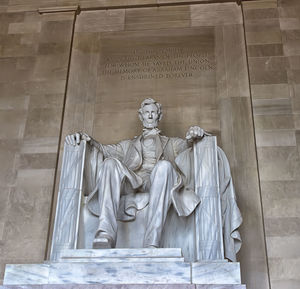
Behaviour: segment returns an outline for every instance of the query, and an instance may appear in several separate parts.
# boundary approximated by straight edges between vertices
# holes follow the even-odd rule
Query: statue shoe
[[[100,232],[101,233],[97,233],[93,242],[93,249],[109,249],[113,247],[113,239],[112,241],[111,237],[104,233]]]
[[[159,246],[151,245],[147,245],[146,248],[151,249],[157,249],[158,247]]]

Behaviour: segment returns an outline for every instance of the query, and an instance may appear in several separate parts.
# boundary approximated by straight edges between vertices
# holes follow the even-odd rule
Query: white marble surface
[[[63,255],[67,259],[62,259],[58,262],[46,262],[43,264],[25,264],[7,265],[4,278],[4,285],[48,284],[240,284],[240,270],[239,263],[230,263],[225,260],[219,260],[195,263],[184,262],[180,249],[174,249],[122,249],[100,250],[66,250]]]
[[[13,285],[34,284],[48,284],[49,276],[49,266],[51,265],[45,264],[16,264],[10,265],[6,265],[3,285]]]
[[[106,263],[52,263],[47,265],[43,264],[29,265],[9,265],[5,273],[4,281],[4,285],[29,284],[170,284],[191,284],[190,268],[190,264],[182,262],[170,262],[154,263],[150,262],[140,263],[130,262],[126,263],[114,262]]]
[[[77,258],[73,257],[71,258],[64,258],[60,260],[60,262],[69,263],[77,263],[79,262],[84,263],[88,263],[92,262],[97,263],[120,262],[125,263],[131,262],[138,263],[152,262],[153,263],[160,262],[158,263],[165,262],[184,262],[184,258],[183,257],[165,258],[158,258],[160,257],[154,258],[144,258],[140,257],[136,258],[85,258],[79,257]]]
[[[101,262],[97,263],[93,262],[88,263],[78,262],[69,263],[63,262],[41,264],[7,265],[4,280],[4,285],[41,284],[192,284],[241,284],[239,263],[211,262],[196,263],[174,262],[122,262]]]
[[[240,268],[240,264],[238,262],[218,263],[211,262],[211,263],[206,262],[204,263],[191,263],[192,269],[192,283],[195,284],[241,284]]]
[[[59,258],[124,258],[137,258],[141,257],[146,258],[167,258],[182,257],[182,252],[180,248],[155,248],[151,249],[147,248],[143,248],[139,249],[107,249],[103,250],[95,249],[84,249],[70,250],[72,249],[62,251]]]
[[[54,284],[74,283],[77,284],[93,284],[97,283],[106,284],[166,284],[170,283],[177,284],[191,284],[190,273],[190,264],[181,262],[163,263],[113,263],[108,263],[95,264],[78,263],[74,264],[58,263],[50,265],[49,283]]]
[[[210,285],[180,284],[108,284],[110,285],[104,284],[61,284],[59,285],[55,284],[53,285],[50,284],[46,285],[27,285],[21,286],[21,289],[80,289],[246,289],[246,285]],[[5,285],[0,287],[0,289],[20,289],[20,286],[16,285]]]

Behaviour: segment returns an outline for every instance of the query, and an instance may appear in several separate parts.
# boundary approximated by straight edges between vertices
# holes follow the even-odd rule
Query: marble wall
[[[42,16],[35,12],[27,12],[5,13],[1,12],[0,17],[0,164],[0,273],[2,279],[5,263],[20,263],[39,262],[44,259],[46,247],[54,179],[63,109],[64,98],[69,57],[71,35],[73,23],[73,13],[55,14]]]
[[[271,284],[271,289],[295,289],[300,287],[300,275],[299,271],[300,265],[300,213],[300,135],[299,131],[300,125],[299,119],[300,111],[300,1],[282,0],[277,1],[256,1],[243,4],[245,20],[245,26],[254,119],[258,161],[260,180],[268,259]]]
[[[154,0],[1,0],[0,6],[0,10],[4,12],[12,12],[35,11],[39,8],[44,8],[62,6],[79,5],[83,9],[110,7],[110,8],[123,7],[148,6],[167,5],[179,3],[191,3],[195,2],[200,3],[202,2],[207,3],[211,2],[214,3],[219,1],[211,0]]]
[[[57,195],[53,194],[55,172],[61,134],[79,129],[96,134],[103,128],[104,105],[109,104],[109,98],[96,102],[98,79],[88,77],[84,70],[75,70],[82,66],[88,71],[98,73],[99,41],[105,32],[139,30],[142,34],[151,27],[167,29],[175,28],[205,27],[206,35],[214,35],[213,46],[217,48],[215,54],[218,65],[215,72],[215,90],[206,86],[202,92],[206,97],[203,101],[203,113],[210,110],[207,123],[202,119],[197,120],[219,135],[222,145],[229,157],[238,190],[239,203],[245,220],[242,230],[245,245],[239,255],[243,274],[242,278],[249,288],[299,289],[300,237],[299,195],[300,163],[299,146],[300,106],[299,98],[300,86],[300,4],[298,0],[268,0],[246,1],[233,13],[228,9],[208,5],[182,6],[174,10],[165,7],[153,18],[146,15],[140,20],[141,11],[125,9],[98,11],[101,16],[91,20],[93,12],[83,11],[76,20],[71,66],[77,73],[70,73],[69,82],[78,84],[67,88],[68,68],[74,20],[74,11],[40,15],[35,11],[41,7],[80,5],[83,10],[98,7],[168,4],[185,1],[166,0],[0,0],[0,163],[0,272],[1,280],[5,263],[37,263],[43,260],[47,251],[47,238],[51,207]],[[244,43],[236,42],[243,34],[245,28],[251,96],[248,88],[246,58],[239,54],[245,48]],[[117,131],[128,135],[139,131],[139,126],[134,126],[123,132],[119,127],[109,132],[107,142],[113,141]],[[189,121],[195,121],[193,116],[188,119],[177,119],[179,132],[171,130],[171,134],[182,134]],[[129,112],[135,113],[135,98],[126,104]],[[68,91],[67,108],[63,116],[64,100]],[[91,111],[95,112],[95,121],[87,116]],[[177,112],[166,97],[167,106]],[[171,129],[167,120],[164,125],[165,130]],[[151,92],[158,92],[158,87]]]

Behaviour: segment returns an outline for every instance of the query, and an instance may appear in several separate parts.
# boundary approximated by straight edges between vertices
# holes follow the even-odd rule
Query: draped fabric
[[[232,261],[236,261],[236,253],[240,250],[242,242],[240,234],[238,229],[242,223],[242,217],[239,209],[237,205],[234,187],[230,171],[229,163],[225,154],[222,149],[218,148],[218,156],[219,176],[219,180],[221,197],[222,219],[223,223],[224,253],[226,258]]]
[[[92,214],[99,216],[99,207],[97,199],[98,192],[97,179],[99,170],[104,158],[112,157],[121,161],[126,167],[130,173],[126,175],[122,190],[118,212],[118,219],[122,221],[134,221],[137,211],[146,207],[149,202],[149,194],[142,191],[142,180],[136,173],[142,165],[142,140],[143,134],[131,140],[126,140],[114,145],[103,145],[98,143],[93,140],[87,151],[85,167],[85,179],[90,183],[85,191],[90,192],[88,196],[88,208]],[[185,140],[178,138],[170,138],[163,136],[158,133],[156,135],[156,156],[157,160],[166,160],[170,162],[177,171],[179,176],[178,181],[171,191],[171,200],[176,212],[180,216],[187,216],[191,214],[199,204],[200,200],[194,191],[194,175],[193,150]],[[242,218],[236,202],[235,193],[230,172],[229,164],[225,154],[219,147],[218,149],[219,182],[220,188],[223,227],[224,245],[224,253],[226,258],[232,261],[236,261],[236,254],[239,250],[241,246],[241,238],[238,229],[242,222]]]

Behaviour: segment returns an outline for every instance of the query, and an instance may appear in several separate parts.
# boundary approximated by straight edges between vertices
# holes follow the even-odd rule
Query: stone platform
[[[218,260],[206,262],[199,262],[193,263],[185,262],[180,248],[162,248],[160,249],[120,249],[98,250],[83,249],[77,250],[66,250],[62,252],[56,262],[46,262],[42,264],[22,264],[6,265],[4,280],[4,285],[52,284],[159,284],[178,284],[182,285],[195,284],[223,284],[237,285],[241,283],[239,263],[230,263],[225,260]]]
[[[177,284],[146,284],[142,285],[132,284],[123,285],[117,284],[104,285],[100,284],[94,285],[96,284],[82,285],[69,285],[63,284],[65,285],[26,285],[21,287],[17,285],[8,285],[0,286],[0,289],[246,289],[246,285],[206,285],[184,284],[179,285]]]
[[[142,285],[132,284],[123,285],[117,284],[104,285],[100,284],[94,285],[96,284],[82,285],[69,285],[63,284],[65,285],[28,285],[22,286],[14,285],[8,285],[0,286],[0,289],[246,289],[246,285],[210,285],[180,284],[146,284]]]

